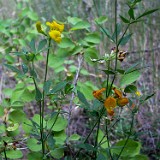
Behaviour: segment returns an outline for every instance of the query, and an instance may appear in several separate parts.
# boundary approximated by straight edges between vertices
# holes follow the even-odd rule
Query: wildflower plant
[[[143,68],[138,68],[137,62],[131,66],[126,67],[122,67],[123,60],[127,59],[127,52],[120,50],[120,46],[124,46],[133,35],[127,31],[132,24],[141,22],[142,18],[156,11],[157,9],[147,11],[139,15],[135,15],[135,11],[136,5],[142,0],[136,0],[128,2],[128,17],[120,16],[121,23],[125,27],[124,31],[117,22],[117,0],[115,0],[115,19],[114,32],[112,33],[107,29],[103,27],[102,17],[97,18],[95,22],[97,26],[102,32],[112,43],[114,47],[111,51],[108,49],[103,57],[99,55],[94,56],[95,46],[100,43],[100,34],[89,32],[90,24],[78,18],[68,17],[68,22],[72,25],[68,32],[64,24],[54,20],[51,22],[41,23],[39,20],[35,25],[37,32],[44,38],[38,43],[33,39],[28,46],[19,51],[14,54],[21,59],[22,63],[19,68],[9,64],[3,64],[17,74],[18,83],[12,93],[11,99],[7,104],[3,104],[4,106],[8,105],[3,112],[3,118],[2,135],[0,140],[1,152],[1,156],[5,159],[19,159],[24,156],[20,148],[21,142],[24,143],[29,152],[27,156],[29,160],[35,159],[39,160],[60,159],[100,159],[109,159],[113,160],[124,159],[148,159],[145,155],[140,155],[141,143],[132,139],[134,124],[134,119],[140,105],[155,94],[142,96],[136,85],[136,82],[140,76],[140,70]],[[83,84],[79,83],[78,80],[82,65],[83,60],[84,60],[99,67],[103,64],[102,72],[106,75],[106,79],[103,84],[97,84],[96,89],[89,93],[92,97],[93,101],[89,101],[82,90]],[[75,133],[69,136],[69,127],[71,123],[72,112],[74,104],[79,105],[89,113],[91,123],[89,132],[85,138]],[[53,65],[54,73],[58,72],[54,67],[58,62],[57,55],[53,52],[63,53],[77,57],[78,65],[76,71],[72,73],[71,71],[65,70],[66,74],[63,79],[58,82],[56,80],[56,75],[52,73],[53,78],[49,78],[49,67]],[[119,123],[122,116],[122,111],[127,112],[130,116],[130,125],[125,137],[121,140],[111,140],[111,130]],[[32,118],[27,117],[23,110],[24,105],[35,100],[38,113],[34,114]],[[84,31],[84,40],[79,40],[77,36],[74,41],[71,35],[79,31]],[[36,64],[39,60],[45,58],[45,62],[39,73]],[[19,139],[15,136],[19,135],[19,129],[21,125],[25,134],[23,138]],[[68,112],[63,109],[66,102],[69,106]],[[93,137],[93,143],[88,143],[89,137]],[[50,61],[51,56],[55,58],[54,62]],[[51,109],[51,113],[47,113],[47,109]],[[64,71],[63,67],[60,71]],[[45,74],[40,75],[41,72]],[[57,51],[54,50],[58,47]],[[46,58],[44,55],[46,52]]]

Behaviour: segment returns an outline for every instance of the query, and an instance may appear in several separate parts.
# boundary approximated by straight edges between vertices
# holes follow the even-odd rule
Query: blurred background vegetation
[[[19,59],[16,59],[11,53],[14,51],[18,51],[24,47],[32,38],[37,38],[38,36],[35,26],[36,21],[40,20],[44,23],[53,19],[66,23],[69,16],[70,17],[77,17],[90,22],[92,31],[99,31],[99,29],[94,22],[94,19],[100,16],[106,16],[107,20],[104,26],[114,31],[114,0],[44,0],[0,0],[0,54],[0,62],[2,63],[6,61],[11,64],[16,62],[18,66]],[[142,75],[138,83],[138,85],[142,94],[152,93],[155,92],[155,96],[150,99],[147,103],[140,107],[139,113],[136,118],[136,135],[138,140],[140,140],[143,146],[143,153],[147,154],[152,159],[160,159],[160,145],[160,90],[159,92],[160,81],[160,17],[159,19],[160,11],[158,11],[147,17],[143,23],[134,24],[129,30],[129,32],[134,34],[129,43],[122,49],[128,51],[129,53],[125,61],[125,65],[134,63],[140,61],[141,68],[145,67],[142,71]],[[81,72],[80,81],[86,83],[86,88],[82,88],[89,93],[85,93],[89,99],[93,99],[86,94],[93,92],[95,83],[94,79],[99,76],[102,83],[104,76],[99,74],[97,70],[92,68],[92,64],[86,61],[83,66],[84,68]],[[54,69],[59,79],[63,76],[61,72],[65,69],[69,70],[70,74],[74,74],[77,66],[76,65],[74,57],[70,58],[69,59],[68,54],[64,56],[61,53],[59,57],[69,62],[63,61],[57,62],[54,67],[52,63],[50,67]],[[0,103],[2,99],[7,96],[7,90],[5,93],[5,88],[13,88],[15,84],[14,75],[8,75],[5,68],[1,64],[0,70],[1,84],[0,89],[4,91],[0,96]],[[143,0],[137,9],[137,13],[145,10],[146,9],[151,9],[160,7],[160,0],[149,1]],[[98,54],[102,55],[113,47],[110,41],[102,35],[101,38],[102,40],[99,46],[97,46]],[[118,14],[124,15],[127,10],[126,0],[119,0],[117,8],[118,10]],[[80,39],[83,34],[73,35]],[[37,65],[43,65],[43,59],[40,59],[42,63]],[[66,30],[69,28],[66,25]]]

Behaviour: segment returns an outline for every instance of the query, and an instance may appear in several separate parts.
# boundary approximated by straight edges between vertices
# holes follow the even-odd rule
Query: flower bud
[[[129,102],[128,98],[119,98],[117,101],[118,106],[122,107],[128,104]]]

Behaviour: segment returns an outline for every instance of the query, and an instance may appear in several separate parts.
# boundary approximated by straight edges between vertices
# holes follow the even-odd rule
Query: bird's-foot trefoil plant
[[[137,23],[143,23],[143,18],[157,10],[158,9],[149,10],[142,13],[137,13],[136,8],[142,0],[134,0],[128,1],[128,11],[125,16],[119,15],[117,13],[118,2],[115,0],[114,23],[114,27],[113,31],[105,27],[106,17],[102,16],[95,19],[94,24],[97,29],[96,32],[91,31],[89,22],[76,17],[68,17],[66,22],[62,23],[56,20],[49,22],[43,23],[39,21],[35,24],[36,31],[41,39],[39,42],[34,39],[30,41],[29,45],[13,52],[13,55],[18,57],[18,65],[12,65],[8,63],[3,64],[14,73],[16,77],[15,89],[5,90],[9,98],[4,100],[1,106],[0,114],[4,122],[0,127],[0,156],[5,159],[51,160],[53,159],[76,160],[125,160],[127,159],[136,160],[140,159],[147,160],[147,156],[140,153],[141,147],[141,143],[134,137],[134,124],[140,106],[155,94],[145,95],[138,89],[137,82],[144,68],[139,67],[140,62],[136,62],[131,65],[124,63],[128,60],[129,50],[122,49],[129,41],[133,33],[129,33],[129,28]],[[73,119],[78,119],[81,115],[77,108],[81,108],[84,114],[85,124],[87,131],[85,135],[72,131],[71,125],[78,128],[80,127],[72,123]],[[105,43],[106,39],[110,42],[112,47],[104,48],[104,54],[97,51],[100,43]],[[94,70],[93,78],[88,78]],[[27,113],[34,108],[35,113]],[[92,65],[91,70],[88,66]]]

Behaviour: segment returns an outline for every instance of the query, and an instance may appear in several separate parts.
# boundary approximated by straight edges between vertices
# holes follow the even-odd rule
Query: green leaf
[[[139,71],[135,70],[137,71],[130,72],[132,73],[124,74],[120,80],[120,85],[121,87],[127,85],[128,85],[136,81],[140,76],[141,75]]]
[[[77,134],[73,134],[69,137],[69,141],[76,141],[80,139],[81,137],[81,136]]]
[[[41,142],[37,142],[39,141],[34,138],[29,138],[27,141],[27,147],[32,151],[36,152],[41,151],[42,147],[43,146],[39,143]]]
[[[112,38],[110,31],[106,28],[104,28],[99,24],[97,23],[103,33],[112,41],[114,41]]]
[[[87,80],[84,84],[84,82],[82,83],[78,82],[77,85],[77,89],[84,95],[87,100],[93,100],[94,98],[92,92],[93,94],[93,91],[98,89],[95,85],[88,81]],[[89,105],[85,106],[87,105],[83,106],[89,108],[87,106]]]
[[[97,160],[106,160],[106,157],[102,154],[99,153],[96,159]]]
[[[0,116],[1,118],[4,114],[4,109],[0,104]]]
[[[101,16],[95,19],[96,23],[101,24],[102,24],[108,20],[109,19],[105,16]]]
[[[35,97],[36,101],[40,101],[42,98],[42,94],[38,88],[36,88],[36,96]]]
[[[57,146],[61,146],[65,144],[67,136],[65,132],[65,130],[61,130],[63,131],[54,132],[54,138],[56,147]]]
[[[134,20],[135,20],[134,13],[134,9],[132,8],[130,8],[128,12],[128,13],[131,19],[132,18]]]
[[[90,106],[85,97],[83,93],[79,91],[77,91],[77,95],[80,101],[87,107],[89,107]]]
[[[123,46],[129,41],[132,35],[132,34],[133,33],[129,34],[120,39],[119,42],[120,45]]]
[[[23,153],[19,150],[7,150],[6,153],[7,158],[12,159],[21,159],[23,157]]]
[[[38,47],[38,52],[39,52],[44,48],[47,43],[47,41],[48,40],[44,39],[40,41]]]
[[[0,135],[7,133],[6,132],[6,126],[3,124],[1,124],[0,127]]]
[[[121,24],[119,24],[117,23],[115,30],[112,36],[112,39],[115,39],[116,37],[117,34],[117,38],[118,37],[121,31]]]
[[[30,71],[30,75],[36,79],[37,78],[37,74],[36,74],[35,70],[31,69]]]
[[[18,123],[12,123],[7,127],[7,131],[11,131],[10,132],[14,131],[18,129],[19,125]]]
[[[42,153],[38,152],[30,152],[27,156],[28,160],[42,160],[43,158],[43,157]]]
[[[57,148],[53,150],[52,149],[51,154],[54,158],[59,159],[63,157],[64,155],[64,149],[62,148]]]
[[[130,85],[126,86],[126,88],[124,90],[125,93],[135,93],[137,91],[137,87],[134,85]]]
[[[54,94],[59,91],[63,89],[64,87],[65,89],[65,85],[66,86],[68,82],[64,81],[63,81],[59,83],[51,90],[50,91],[49,93],[52,94]]]
[[[143,103],[155,95],[155,93],[153,93],[149,95],[144,95],[140,98],[140,102]]]
[[[56,119],[56,115],[55,115],[48,121],[47,125],[47,129],[50,129],[54,123],[53,129],[52,127],[52,131],[56,131],[57,132],[61,131],[65,129],[67,125],[67,120],[61,117],[58,117],[57,120]],[[56,121],[55,123],[55,119]]]
[[[121,20],[125,23],[130,23],[130,21],[124,17],[120,15]]]
[[[21,102],[22,100],[22,95],[24,91],[24,89],[22,88],[18,88],[16,89],[12,92],[11,103],[11,104],[16,101],[17,101]]]
[[[36,53],[35,42],[35,40],[33,38],[29,44],[30,47],[32,52],[35,53]]]
[[[38,128],[40,125],[40,115],[38,114],[34,114],[33,118],[32,119],[32,123],[34,121],[37,125]],[[46,122],[47,121],[43,120],[43,124],[44,128],[46,126]]]
[[[49,80],[45,82],[44,85],[43,89],[45,94],[47,94],[45,95],[49,94],[50,87],[52,83],[53,82]]]
[[[26,74],[28,71],[28,66],[27,65],[23,63],[22,66],[23,73]]]
[[[23,75],[22,72],[15,67],[11,65],[7,64],[4,64],[5,66],[14,72],[15,72],[20,75]]]
[[[15,109],[17,108],[21,108],[25,105],[23,101],[14,101],[11,103],[11,107]]]
[[[87,29],[91,26],[90,25],[88,22],[85,21],[81,21],[77,23],[73,26],[74,27],[70,29],[72,30],[76,30]]]
[[[96,48],[87,48],[84,53],[84,57],[85,61],[91,65],[95,65],[94,64],[91,60],[92,59],[98,59],[98,54]]]
[[[27,134],[31,133],[31,132],[33,128],[32,122],[28,119],[25,119],[22,125],[23,131]]]
[[[133,157],[130,157],[130,160],[149,160],[149,159],[146,155],[142,155],[140,154]]]
[[[75,17],[68,17],[68,22],[74,25],[81,21],[82,21],[82,19]]]
[[[24,120],[26,116],[24,112],[21,110],[13,110],[9,115],[9,119],[13,121],[13,122],[22,123]]]
[[[140,64],[140,61],[139,61],[135,63],[125,71],[125,74],[127,74],[136,70],[138,69],[134,68]]]
[[[60,48],[71,48],[75,47],[75,44],[68,38],[63,38],[60,44],[59,45]]]
[[[129,139],[121,155],[121,156],[125,156],[125,157],[127,156],[132,157],[139,154],[140,153],[141,143],[138,142],[133,140]],[[127,140],[121,140],[114,145],[116,147],[112,149],[112,152],[118,155],[119,155],[119,154],[121,151],[126,141]]]
[[[96,44],[100,43],[100,35],[97,33],[90,33],[92,34],[88,34],[85,38],[84,40],[90,43],[92,43]]]
[[[81,143],[80,145],[79,143],[77,147],[80,148],[90,151],[92,151],[96,150],[91,144],[85,143]]]
[[[72,55],[75,55],[81,53],[83,51],[83,47],[81,46],[75,46],[71,52],[72,52]]]
[[[22,100],[25,102],[30,102],[35,99],[34,96],[35,98],[35,93],[30,91],[26,88],[25,88],[21,96]]]
[[[103,134],[102,130],[99,129],[98,138],[98,143],[102,142],[101,143],[101,147],[105,149],[108,148],[108,144],[106,136],[105,137],[104,139],[104,132]],[[102,139],[103,137],[103,141]],[[101,140],[102,140],[102,141],[101,142]]]
[[[136,18],[139,19],[140,19],[140,18],[150,14],[160,9],[151,9],[153,10],[146,11],[138,17]]]
[[[27,13],[27,15],[31,20],[36,21],[38,20],[38,16],[36,12],[30,11]]]
[[[115,72],[111,70],[101,70],[104,72],[108,75],[112,74],[113,76],[115,73]]]

